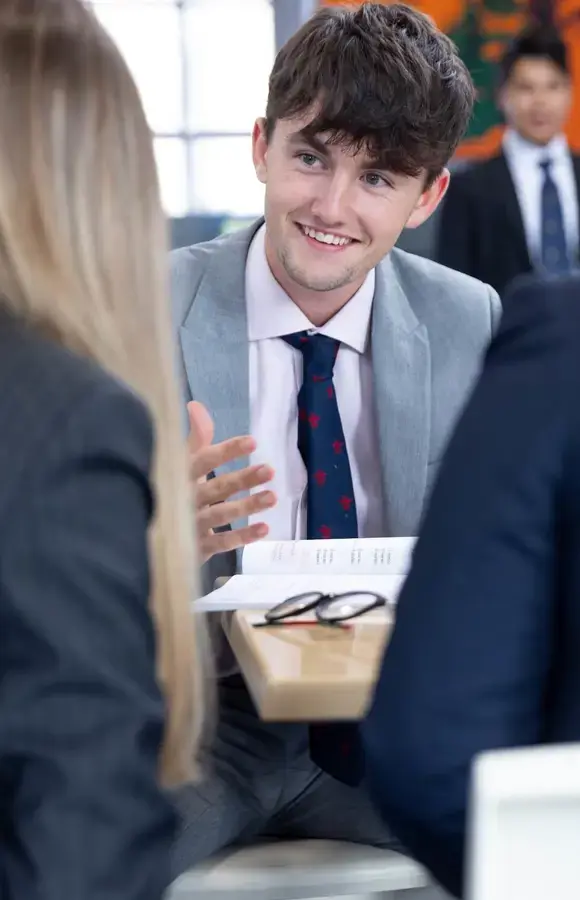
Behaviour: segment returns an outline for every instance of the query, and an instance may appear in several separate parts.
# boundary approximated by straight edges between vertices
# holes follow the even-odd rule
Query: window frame
[[[158,147],[160,141],[182,141],[185,156],[184,169],[185,178],[184,191],[184,204],[178,212],[174,203],[172,209],[167,210],[169,216],[176,217],[195,215],[222,215],[234,218],[238,215],[244,218],[261,213],[261,208],[238,213],[231,209],[203,209],[195,205],[199,181],[195,174],[192,159],[194,155],[193,147],[196,142],[234,138],[247,138],[249,144],[251,137],[251,131],[202,130],[191,127],[190,115],[191,109],[190,97],[191,83],[187,31],[187,15],[189,10],[202,0],[88,0],[89,5],[98,14],[98,6],[118,7],[146,5],[176,8],[178,18],[181,92],[181,119],[184,127],[176,130],[160,130],[152,128],[152,136]],[[273,16],[276,16],[276,0],[266,0],[272,8]],[[272,60],[276,49],[275,28],[274,24],[272,51]]]

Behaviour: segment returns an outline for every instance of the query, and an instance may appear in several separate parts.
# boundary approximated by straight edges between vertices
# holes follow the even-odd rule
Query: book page
[[[334,576],[324,573],[315,575],[270,575],[258,576],[238,575],[229,579],[226,584],[192,603],[194,611],[217,612],[240,609],[249,609],[256,610],[267,609],[291,597],[311,591],[317,591],[323,593],[336,593],[368,591],[381,595],[390,603],[395,603],[404,579],[402,575],[343,575]],[[361,598],[361,602],[368,602],[368,598]],[[352,600],[356,606],[356,598]]]
[[[246,575],[287,574],[357,574],[362,575],[407,574],[416,538],[370,538],[366,539],[292,541],[261,541],[244,548],[242,559],[242,573]]]

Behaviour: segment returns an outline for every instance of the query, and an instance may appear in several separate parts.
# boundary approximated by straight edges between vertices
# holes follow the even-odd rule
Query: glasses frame
[[[293,620],[309,612],[313,612],[318,624],[338,627],[371,611],[378,608],[386,608],[392,605],[392,601],[382,595],[369,591],[351,591],[340,593],[326,593],[311,591],[306,593],[293,596],[280,602],[264,613],[264,621],[255,623],[254,627],[264,627],[288,624],[289,619]],[[345,600],[355,596],[369,596],[369,603],[356,609],[348,615],[340,615],[330,616],[324,613],[336,600]]]

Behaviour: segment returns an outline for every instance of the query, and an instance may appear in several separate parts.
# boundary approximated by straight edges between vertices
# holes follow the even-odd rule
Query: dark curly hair
[[[313,118],[304,130],[305,138],[328,133],[328,141],[351,147],[355,151],[364,148],[386,170],[411,176],[426,173],[428,182],[434,180],[453,155],[465,131],[473,110],[475,95],[473,82],[452,41],[439,30],[429,17],[403,4],[366,3],[356,9],[340,8],[322,9],[313,15],[278,53],[270,78],[266,118],[266,138],[272,136],[277,120],[299,117],[312,110]]]

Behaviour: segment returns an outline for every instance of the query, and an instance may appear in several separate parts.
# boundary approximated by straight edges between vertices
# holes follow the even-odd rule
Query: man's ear
[[[420,196],[406,224],[405,228],[416,228],[424,223],[432,214],[438,206],[446,193],[450,180],[450,173],[448,169],[444,169],[431,185]]]
[[[252,153],[255,170],[259,181],[265,184],[267,180],[267,155],[268,145],[266,135],[266,120],[263,118],[258,118],[255,123],[252,134]]]

